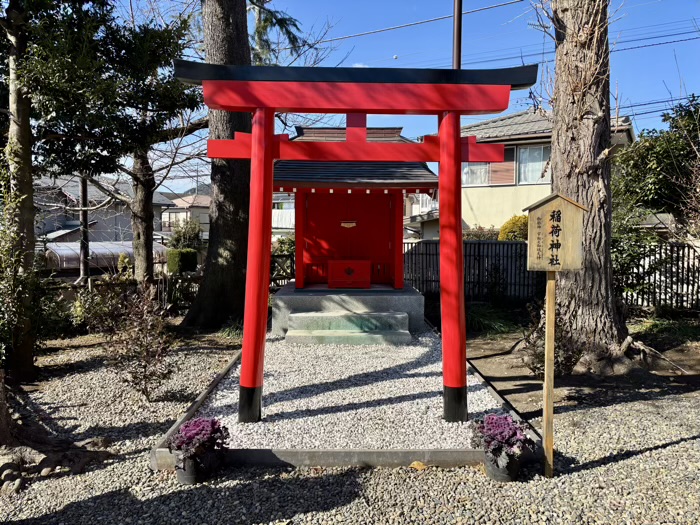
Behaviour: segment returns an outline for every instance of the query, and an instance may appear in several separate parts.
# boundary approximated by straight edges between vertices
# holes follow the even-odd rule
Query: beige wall
[[[498,229],[506,221],[514,215],[523,215],[522,209],[531,204],[551,194],[551,184],[536,185],[476,187],[462,187],[462,215],[464,223],[470,227],[482,226],[486,228],[493,226]]]

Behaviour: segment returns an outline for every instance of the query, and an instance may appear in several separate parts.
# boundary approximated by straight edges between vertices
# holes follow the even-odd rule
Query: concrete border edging
[[[484,463],[484,451],[475,449],[304,449],[238,449],[226,449],[225,460],[226,465],[241,467],[335,467],[349,466],[358,467],[397,467],[408,466],[415,461],[419,461],[426,465],[447,468],[463,466],[476,466]],[[167,448],[167,442],[183,423],[192,417],[211,393],[239,360],[241,356],[240,349],[227,365],[172,426],[150,453],[150,465],[153,470],[175,470],[176,456]],[[513,418],[527,426],[529,436],[535,441],[537,448],[526,460],[539,458],[542,454],[541,437],[507,400],[503,398],[477,368],[468,361],[471,371],[481,379],[489,392]],[[426,320],[427,326],[439,335],[439,331]]]
[[[155,447],[151,449],[149,462],[151,470],[174,470],[177,458],[169,450],[167,444],[171,436],[175,434],[183,423],[191,418],[199,409],[206,399],[239,360],[240,360],[242,351],[238,350],[234,356],[229,362],[217,375],[208,386],[176,421],[159,441]]]

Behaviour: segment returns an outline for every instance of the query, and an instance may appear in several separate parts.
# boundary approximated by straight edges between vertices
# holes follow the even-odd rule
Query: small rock
[[[5,470],[0,477],[0,480],[4,482],[7,481],[13,481],[19,477],[20,477],[20,473],[19,471],[11,470]]]
[[[19,493],[21,490],[23,486],[24,482],[23,478],[17,478],[13,483],[11,489],[14,493]]]
[[[46,467],[41,470],[40,475],[42,477],[48,477],[53,471],[53,469],[49,467]]]

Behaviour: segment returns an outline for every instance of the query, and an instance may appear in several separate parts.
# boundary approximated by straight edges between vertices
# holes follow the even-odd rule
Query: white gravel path
[[[46,421],[58,434],[78,438],[107,435],[114,440],[115,457],[106,463],[89,466],[85,473],[77,475],[57,474],[34,481],[20,494],[0,498],[0,523],[16,525],[179,525],[285,524],[290,525],[339,523],[352,525],[397,524],[443,525],[455,523],[493,525],[536,524],[699,525],[700,514],[700,388],[651,377],[642,387],[630,386],[626,379],[571,406],[558,405],[555,420],[557,478],[545,479],[532,468],[524,472],[519,483],[504,485],[489,481],[478,468],[414,470],[410,468],[343,469],[231,469],[210,482],[192,487],[178,486],[172,473],[150,471],[147,455],[171,423],[223,366],[230,353],[200,348],[175,355],[182,371],[167,383],[162,393],[183,391],[182,401],[160,401],[152,406],[135,405],[128,390],[102,362],[106,354],[99,349],[63,350],[49,358],[40,358],[40,365],[52,368],[52,379],[28,397],[46,412]],[[63,372],[58,369],[78,360],[85,368]]]
[[[198,415],[220,418],[231,431],[231,448],[296,449],[414,449],[469,448],[470,429],[466,423],[447,423],[442,418],[442,371],[440,338],[431,332],[426,332],[414,339],[413,343],[403,346],[295,345],[279,340],[268,340],[266,346],[263,397],[263,421],[255,424],[242,424],[237,421],[240,369],[236,368],[220,383]],[[470,418],[482,416],[486,411],[501,411],[501,405],[488,391],[477,374],[468,373],[468,406]]]

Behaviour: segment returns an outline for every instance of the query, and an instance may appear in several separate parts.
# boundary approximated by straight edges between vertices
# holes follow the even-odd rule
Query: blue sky
[[[668,100],[700,92],[700,0],[614,0],[611,11],[613,22],[610,29],[611,53],[611,88],[620,106],[620,114],[632,116],[637,130],[662,126],[660,112],[669,107]],[[540,67],[540,74],[553,68],[553,42],[532,26],[537,20],[528,0],[464,16],[463,68],[492,68],[514,66],[524,63],[548,62]],[[344,58],[343,66],[442,68],[451,68],[452,18],[335,42],[333,51],[324,65],[333,66]],[[333,26],[327,38],[335,38],[450,15],[454,3],[450,0],[355,0],[350,2],[321,0],[275,0],[273,5],[298,19],[305,30],[321,26],[328,20]],[[434,117],[370,116],[369,124],[377,126],[404,126],[404,135],[413,137],[437,131]],[[517,91],[512,94],[510,111],[521,111],[529,107],[526,91]],[[509,0],[464,0],[464,12],[506,2]],[[464,123],[481,120],[485,117],[464,117]]]

